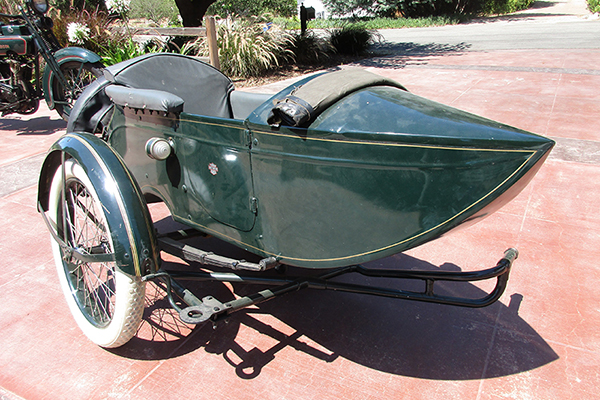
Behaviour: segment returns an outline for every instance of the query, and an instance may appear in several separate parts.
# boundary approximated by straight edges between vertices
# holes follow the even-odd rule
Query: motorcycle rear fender
[[[49,208],[49,196],[52,179],[63,160],[73,158],[79,163],[89,178],[103,206],[114,244],[115,259],[118,267],[127,274],[140,276],[156,272],[160,262],[158,246],[152,221],[145,200],[133,176],[128,170],[120,156],[111,149],[104,141],[93,135],[85,133],[68,133],[57,141],[51,148],[43,164],[38,185],[38,209],[42,212],[47,212]]]
[[[95,63],[101,61],[101,57],[95,53],[86,49],[77,47],[66,47],[68,48],[63,48],[54,53],[54,56],[59,66],[67,62],[74,61],[78,61],[88,63]],[[48,67],[44,69],[43,84],[43,90],[45,101],[50,109],[54,109],[54,102],[52,90],[51,90],[53,82],[56,77],[55,71]]]

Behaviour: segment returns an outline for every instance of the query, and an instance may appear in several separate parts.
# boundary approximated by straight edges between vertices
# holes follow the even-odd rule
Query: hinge
[[[251,131],[247,129],[245,131],[245,141],[246,141],[245,145],[249,147],[251,147],[252,139],[251,135]]]

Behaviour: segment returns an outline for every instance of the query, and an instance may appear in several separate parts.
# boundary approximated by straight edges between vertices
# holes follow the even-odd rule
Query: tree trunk
[[[178,8],[183,21],[183,27],[195,27],[202,26],[202,21],[205,14],[209,6],[217,0],[174,0]]]

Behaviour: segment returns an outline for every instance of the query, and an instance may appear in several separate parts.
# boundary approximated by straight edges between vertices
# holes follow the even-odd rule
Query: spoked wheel
[[[72,107],[85,88],[98,77],[102,74],[103,65],[100,63],[84,63],[76,61],[70,61],[61,65],[60,68],[72,90],[66,90],[57,77],[54,78],[52,85],[52,92],[56,110],[65,121],[68,120]]]
[[[56,224],[58,234],[68,246],[84,256],[76,256],[53,240],[52,244],[60,282],[69,307],[78,325],[90,340],[103,347],[118,347],[124,344],[134,336],[140,323],[144,305],[145,284],[140,277],[128,275],[120,270],[110,256],[114,251],[114,245],[105,212],[119,212],[119,210],[105,210],[97,195],[96,191],[82,166],[70,158],[64,162],[64,173],[62,167],[58,168],[51,185],[49,201],[49,217]],[[81,260],[87,255],[92,255],[86,260]]]

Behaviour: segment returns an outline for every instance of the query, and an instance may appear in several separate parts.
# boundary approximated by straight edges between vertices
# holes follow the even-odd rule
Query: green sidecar
[[[61,282],[76,320],[90,339],[104,347],[121,346],[133,336],[141,317],[145,282],[154,278],[165,283],[171,303],[186,323],[214,322],[241,308],[305,286],[473,307],[489,305],[502,295],[516,250],[510,249],[494,268],[477,272],[430,272],[373,270],[359,264],[417,247],[458,227],[477,222],[514,198],[534,176],[555,143],[551,140],[414,96],[396,82],[355,68],[307,77],[274,95],[235,91],[232,82],[217,70],[194,58],[171,54],[150,54],[112,66],[85,91],[72,110],[66,135],[52,146],[42,169],[39,186],[39,208],[50,229]],[[187,278],[268,284],[273,288],[224,304],[209,296],[199,299],[175,281]],[[440,280],[470,281],[497,278],[497,287],[481,300],[436,295],[433,284]],[[423,293],[346,284],[331,279],[348,272],[393,279],[418,279],[426,283]],[[182,242],[191,232],[215,237],[259,256],[252,262],[214,254]],[[151,202],[165,202],[174,220],[191,228],[186,234],[156,234],[147,206]],[[161,267],[160,250],[215,268],[218,273],[165,271]],[[263,278],[258,272],[287,265],[316,270],[312,276]],[[224,268],[253,271],[246,275],[220,271]]]

